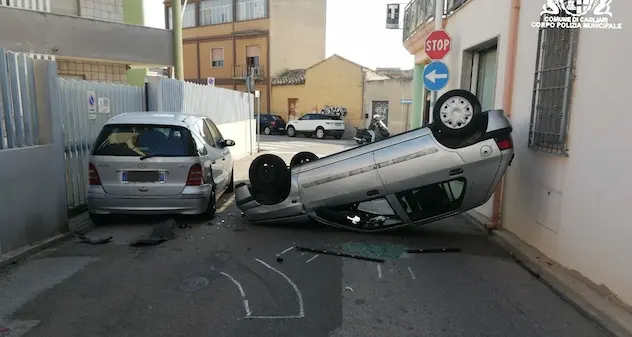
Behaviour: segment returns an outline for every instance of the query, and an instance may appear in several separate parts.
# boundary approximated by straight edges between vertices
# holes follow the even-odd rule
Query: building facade
[[[365,117],[363,113],[363,99],[365,81],[369,78],[374,79],[385,79],[389,77],[378,74],[371,70],[337,55],[333,55],[328,58],[317,63],[306,69],[295,69],[287,71],[272,79],[272,100],[271,111],[290,120],[297,118],[306,113],[319,111],[329,108],[346,110],[345,123],[351,131],[354,126],[361,127],[364,123]]]
[[[627,58],[632,49],[631,28],[625,25],[632,20],[632,1],[614,1],[603,6],[597,0],[582,8],[564,5],[551,8],[546,1],[455,0],[447,2],[444,26],[452,37],[452,50],[445,60],[451,72],[451,80],[446,90],[457,88],[468,89],[476,93],[485,109],[503,108],[512,122],[516,157],[492,200],[496,202],[477,209],[484,221],[500,225],[563,266],[578,272],[594,283],[608,289],[623,302],[632,305],[632,272],[627,257],[632,255],[632,230],[627,212],[632,184],[632,178],[613,174],[632,170],[632,161],[621,155],[627,151],[627,125],[632,119],[624,107],[628,80]],[[426,58],[423,48],[423,41],[434,25],[429,19],[434,1],[414,0],[405,10],[404,45],[416,58],[415,77],[421,74]],[[537,28],[545,18],[566,17],[570,23],[574,15],[582,28],[568,28],[563,24],[543,29]],[[415,86],[415,97],[422,97],[421,88]],[[420,116],[419,105],[413,113]],[[481,14],[490,19],[481,20]]]
[[[380,114],[383,118],[388,127],[391,134],[396,134],[404,132],[410,128],[409,124],[412,101],[412,72],[390,69],[387,71],[378,68],[375,72],[390,77],[385,79],[370,79],[365,81],[363,95],[364,99],[363,108],[366,119],[365,126],[368,127],[370,120],[374,114]]]
[[[217,86],[235,90],[246,91],[245,80],[249,74],[255,78],[255,89],[260,91],[262,111],[271,111],[271,78],[289,69],[305,68],[323,59],[325,55],[326,0],[189,0],[183,11],[183,34],[184,74],[185,80],[200,83],[206,83],[210,80]],[[165,1],[166,25],[170,28],[171,18],[171,1]]]
[[[173,62],[171,32],[163,29],[157,29],[143,26],[143,0],[35,0],[31,1],[1,0],[0,5],[0,30],[5,33],[0,34],[0,46],[11,51],[28,53],[37,58],[53,59],[57,61],[59,75],[66,78],[140,85],[144,84],[146,68],[156,66],[171,66]]]

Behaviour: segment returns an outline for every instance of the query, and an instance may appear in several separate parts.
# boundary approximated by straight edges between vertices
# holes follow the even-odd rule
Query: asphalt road
[[[127,244],[136,237],[149,234],[156,219],[131,217],[90,232],[93,237],[114,236],[112,243],[92,245],[70,240],[0,272],[0,337],[4,326],[16,336],[70,337],[77,336],[266,336],[316,337],[399,336],[599,337],[608,335],[512,260],[507,253],[492,243],[483,231],[463,217],[455,217],[411,231],[382,235],[351,233],[323,227],[313,223],[287,227],[254,226],[246,221],[234,205],[231,195],[225,195],[217,217],[209,222],[175,219],[186,228],[176,228],[176,238],[156,246],[133,248]],[[262,149],[281,155],[288,163],[292,153],[306,149],[319,154],[328,154],[352,144],[346,141],[290,139],[284,136],[263,137]],[[296,251],[292,246],[304,246],[384,258],[387,262],[381,263]],[[405,248],[446,248],[461,247],[461,253],[425,254],[405,254]],[[245,178],[248,162],[236,166],[238,177]]]

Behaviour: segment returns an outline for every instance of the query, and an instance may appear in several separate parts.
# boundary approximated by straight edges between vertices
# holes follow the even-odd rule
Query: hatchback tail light
[[[198,186],[203,185],[204,181],[203,180],[203,172],[202,168],[200,164],[194,164],[190,169],[188,176],[186,185],[189,186]]]
[[[99,176],[97,171],[95,167],[92,163],[89,163],[89,167],[88,171],[89,175],[89,184],[92,185],[101,185],[100,177]]]
[[[275,121],[271,121],[270,124],[271,126],[275,126],[276,124],[276,122]]]
[[[501,151],[513,148],[513,143],[512,139],[510,135],[506,135],[498,137],[495,140],[497,144],[497,145]]]

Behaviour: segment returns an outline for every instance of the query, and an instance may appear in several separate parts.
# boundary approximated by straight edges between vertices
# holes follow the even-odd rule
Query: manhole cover
[[[201,277],[194,277],[183,281],[179,286],[179,290],[186,292],[195,292],[200,290],[204,288],[209,284],[209,280],[207,278],[203,277],[199,276]]]

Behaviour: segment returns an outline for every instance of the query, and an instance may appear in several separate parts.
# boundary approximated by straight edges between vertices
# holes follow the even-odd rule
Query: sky
[[[402,29],[392,30],[385,28],[387,3],[399,3],[395,0],[327,0],[326,57],[336,54],[369,68],[384,67],[392,67],[406,69],[412,68],[414,64],[414,57],[403,47],[402,38]],[[164,28],[164,6],[162,0],[144,0],[145,6],[145,21],[146,25],[159,28]],[[402,17],[405,4],[401,3],[400,17]]]

